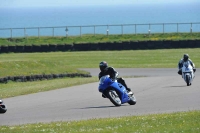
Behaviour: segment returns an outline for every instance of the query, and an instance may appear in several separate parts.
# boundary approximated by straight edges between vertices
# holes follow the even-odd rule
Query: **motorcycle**
[[[3,100],[0,99],[0,114],[3,113],[5,113],[7,110],[6,106],[3,101]]]
[[[117,80],[112,80],[109,75],[105,75],[100,78],[98,90],[102,93],[105,98],[107,98],[116,106],[121,106],[121,104],[127,103],[131,105],[135,105],[136,103],[136,99],[133,93],[131,92],[128,93],[126,89],[122,84],[117,82]]]
[[[195,68],[194,70],[193,68],[189,62],[188,60],[187,62],[185,62],[183,63],[182,72],[182,77],[187,84],[187,86],[190,86],[195,76],[194,77],[194,72]]]

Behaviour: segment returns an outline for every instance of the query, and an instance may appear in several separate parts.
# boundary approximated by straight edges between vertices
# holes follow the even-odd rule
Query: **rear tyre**
[[[115,106],[121,106],[121,101],[118,95],[115,90],[109,90],[105,93],[108,93],[106,94],[107,96],[110,100]]]
[[[189,75],[186,75],[186,82],[188,87],[190,85],[189,80],[190,80]]]

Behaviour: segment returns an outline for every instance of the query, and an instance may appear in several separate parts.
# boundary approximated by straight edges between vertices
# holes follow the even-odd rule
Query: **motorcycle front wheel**
[[[107,93],[107,96],[110,100],[115,106],[121,106],[121,101],[118,95],[115,90],[109,90],[105,93]]]
[[[186,75],[186,82],[188,87],[190,85],[190,81],[189,83],[190,79],[189,75]]]

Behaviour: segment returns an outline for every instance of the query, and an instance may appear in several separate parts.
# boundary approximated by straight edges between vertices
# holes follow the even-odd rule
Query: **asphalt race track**
[[[60,121],[83,120],[87,119],[100,118],[107,118],[124,116],[137,115],[160,113],[167,113],[181,111],[200,110],[200,69],[197,69],[196,76],[191,86],[187,86],[183,79],[177,73],[177,69],[173,68],[167,69],[131,69],[116,69],[120,74],[120,76],[126,77],[125,79],[127,84],[133,91],[135,95],[137,100],[137,104],[135,105],[124,104],[120,107],[115,107],[107,98],[102,98],[100,93],[98,91],[98,82],[92,83],[60,89],[50,91],[15,97],[11,98],[3,99],[7,106],[8,110],[5,114],[0,114],[0,125],[19,125],[29,123]],[[97,76],[99,71],[98,69],[82,69],[85,70],[90,71],[93,76]],[[132,78],[132,76],[137,76],[137,78]]]

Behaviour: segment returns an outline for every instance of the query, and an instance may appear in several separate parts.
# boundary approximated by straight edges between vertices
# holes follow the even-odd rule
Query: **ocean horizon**
[[[176,4],[172,5],[168,4],[162,5],[138,5],[132,6],[128,5],[116,6],[101,6],[79,7],[53,7],[17,8],[0,8],[0,37],[10,37],[11,31],[8,29],[14,28],[12,31],[12,37],[20,37],[25,35],[32,36],[38,36],[38,34],[46,36],[52,36],[52,34],[56,36],[61,36],[66,34],[65,28],[68,27],[68,35],[79,35],[80,33],[85,34],[94,34],[94,29],[97,34],[101,33],[105,34],[108,29],[105,25],[119,25],[138,24],[147,24],[143,26],[139,25],[137,28],[137,33],[142,32],[147,33],[150,27],[152,32],[162,32],[163,28],[162,25],[151,25],[149,28],[149,24],[168,23],[200,23],[200,4],[190,3],[192,4]],[[113,34],[121,34],[121,26],[114,27],[110,26],[108,31]],[[136,30],[134,25],[128,26],[124,26],[123,33],[134,33]],[[179,31],[186,32],[190,32],[191,24],[185,25],[179,25]],[[177,32],[177,25],[165,26],[165,32]],[[200,24],[196,24],[192,26],[194,32],[200,32]],[[99,27],[91,27],[97,25],[103,25],[105,26]],[[39,34],[37,27],[41,27]],[[60,28],[52,29],[51,27],[62,27]],[[81,30],[80,30],[78,26],[83,26]],[[90,27],[83,27],[85,26],[92,26]],[[43,27],[48,27],[50,28],[42,28]]]

